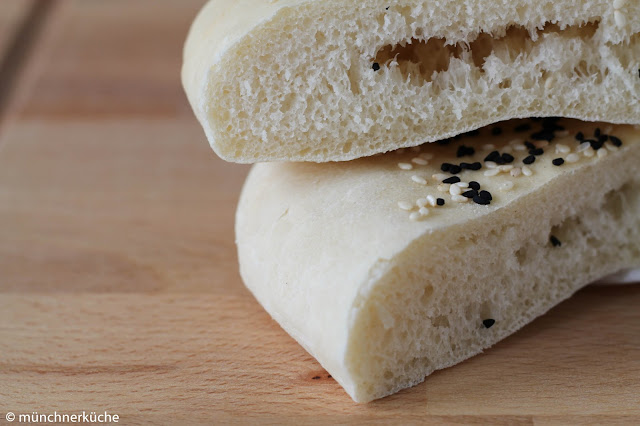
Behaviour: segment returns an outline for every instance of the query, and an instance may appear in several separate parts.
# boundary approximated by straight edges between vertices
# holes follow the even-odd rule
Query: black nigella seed
[[[475,181],[471,181],[470,183],[469,181],[469,187],[475,190],[480,190],[480,186],[481,187],[479,183]]]
[[[552,235],[550,237],[550,241],[553,246],[556,247],[560,247],[562,244],[562,242],[556,237]]]
[[[545,140],[551,142],[554,138],[555,137],[553,131],[547,130],[545,128],[545,130],[535,133],[531,135],[531,138],[535,140]]]
[[[475,171],[479,170],[482,168],[482,164],[479,162],[475,162],[470,164],[467,166],[467,169]]]
[[[497,151],[493,151],[484,158],[485,163],[486,161],[499,162],[501,161],[501,156],[499,152]]]
[[[377,63],[373,63],[372,67],[373,71],[378,71],[380,70],[380,66],[379,63],[375,62]]]
[[[503,162],[507,164],[511,163],[514,161],[514,157],[510,154],[506,153],[503,153],[501,157],[502,161]]]
[[[564,162],[565,162],[563,158],[557,158],[553,160],[552,159],[552,164],[556,166],[560,166],[564,164]]]
[[[437,198],[436,203],[438,206],[442,206],[445,205],[445,200],[442,198]]]
[[[457,156],[458,158],[466,156],[471,156],[476,153],[474,148],[463,145],[462,145],[458,148],[457,152]]]
[[[599,138],[601,134],[601,130],[600,128],[596,128],[594,132],[594,136],[597,138]]]
[[[532,149],[536,149],[535,145],[532,143],[528,141],[524,141],[526,142],[524,143],[526,147],[530,150]]]
[[[476,190],[471,189],[462,193],[461,195],[467,198],[470,198],[472,199],[479,194],[478,193]]]
[[[531,125],[527,123],[523,124],[521,124],[515,127],[514,130],[516,132],[525,132],[531,130]]]
[[[448,172],[450,169],[452,165],[453,164],[447,163],[443,163],[441,166],[441,171],[446,172]]]
[[[617,137],[613,136],[609,136],[609,139],[614,146],[618,147],[622,146],[622,141]]]
[[[529,152],[530,155],[539,156],[544,154],[544,150],[541,148],[536,148],[534,149],[530,149]]]
[[[456,165],[452,165],[450,168],[449,173],[454,174],[454,175],[459,173],[463,170],[462,169],[460,166]]]
[[[473,197],[473,202],[480,205],[489,205],[491,202],[491,200],[486,198],[484,198],[478,195],[478,196]]]
[[[484,327],[488,329],[489,328],[490,328],[495,324],[495,320],[493,319],[486,319],[482,321]]]
[[[584,141],[584,134],[582,132],[578,132],[575,136],[575,139],[580,142]]]
[[[527,165],[533,164],[535,162],[536,158],[534,155],[529,155],[529,156],[524,159],[523,158],[523,163]]]
[[[450,177],[442,181],[443,183],[448,184],[454,184],[460,182],[461,180],[459,177],[455,176],[451,177]]]
[[[588,141],[593,149],[597,151],[598,150],[602,148],[603,144],[603,142],[601,142],[598,140],[590,140]]]
[[[602,143],[605,143],[609,138],[609,136],[604,134],[602,134],[598,137],[598,141]]]
[[[502,128],[498,127],[493,127],[491,131],[492,135],[497,136],[497,135],[501,135],[503,131]]]
[[[320,376],[315,376],[311,378],[313,379],[311,380],[316,380],[320,379]]]
[[[484,199],[486,199],[490,201],[493,199],[491,193],[485,190],[483,190],[479,192],[479,196]]]

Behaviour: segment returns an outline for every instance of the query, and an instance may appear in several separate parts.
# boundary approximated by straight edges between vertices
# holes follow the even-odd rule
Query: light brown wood
[[[42,49],[40,53],[48,62],[38,66],[40,72],[30,91],[33,95],[22,112],[26,115],[46,115],[50,117],[125,116],[140,115],[146,117],[153,115],[170,116],[179,115],[192,116],[191,110],[177,81],[182,63],[182,49],[190,23],[206,0],[121,0],[95,1],[74,0],[60,2],[61,13],[57,17],[57,34],[49,34],[42,43],[55,39],[57,43]]]
[[[24,19],[27,15],[32,4],[32,1],[28,0],[20,1],[0,1],[0,58],[5,54],[17,33],[19,31]]]
[[[430,376],[425,383],[368,405],[355,405],[332,378],[262,310],[239,280],[233,234],[233,214],[247,167],[225,163],[214,156],[186,104],[178,80],[180,45],[198,2],[148,1],[64,2],[47,36],[38,46],[21,87],[25,101],[0,134],[0,300],[0,425],[6,413],[105,411],[119,415],[123,424],[214,424],[218,423],[323,424],[365,423],[370,424],[640,424],[640,286],[588,288],[480,356]]]

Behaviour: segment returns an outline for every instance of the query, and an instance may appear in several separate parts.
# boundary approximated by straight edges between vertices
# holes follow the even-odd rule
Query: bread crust
[[[446,146],[432,145],[421,151],[407,150],[344,163],[310,164],[255,164],[246,182],[237,211],[236,234],[241,274],[248,288],[274,319],[321,363],[355,401],[366,402],[420,382],[433,371],[458,363],[501,340],[589,283],[622,269],[640,267],[640,183],[635,169],[640,159],[640,131],[630,126],[612,126],[563,120],[559,124],[571,133],[544,144],[528,175],[522,174],[529,151],[521,151],[519,138],[531,138],[529,133],[512,133],[516,123],[502,123],[499,137],[493,129],[483,129],[480,135],[456,139]],[[494,196],[490,204],[455,201],[451,187],[438,189],[442,164],[476,160],[483,164],[482,170],[444,173],[444,178],[459,177],[463,183],[477,182]],[[575,136],[579,130],[590,139],[598,127],[625,142],[619,149],[603,147],[607,155],[582,149]],[[493,150],[513,155],[512,168],[492,176],[491,165],[483,159]],[[457,157],[461,145],[475,148],[475,154]],[[446,199],[445,206],[430,206],[429,195]],[[487,318],[496,321],[489,329],[482,325]],[[539,131],[540,122],[534,122],[530,134]],[[421,204],[429,211],[422,215]]]

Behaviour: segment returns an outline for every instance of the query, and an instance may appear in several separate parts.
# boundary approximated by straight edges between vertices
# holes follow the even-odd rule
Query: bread
[[[561,116],[616,123],[640,124],[640,0],[388,0],[316,0],[211,0],[197,17],[186,42],[182,77],[187,96],[215,151],[226,160],[243,163],[263,161],[307,161],[320,162],[352,159],[438,140],[506,119],[542,116]]]
[[[419,383],[432,372],[455,364],[502,340],[588,283],[617,271],[640,266],[640,145],[640,127],[550,120],[507,122],[465,137],[345,163],[268,163],[255,165],[246,181],[237,210],[236,235],[241,274],[248,288],[273,318],[326,368],[356,402],[367,402]],[[444,179],[461,180],[460,185],[440,183]],[[437,198],[446,202],[438,207]]]

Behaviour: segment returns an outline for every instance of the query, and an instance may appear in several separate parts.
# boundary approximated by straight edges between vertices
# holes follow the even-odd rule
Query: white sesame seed
[[[410,151],[416,152],[420,152],[421,148],[420,146],[416,146],[409,148],[412,150]]]
[[[619,10],[615,10],[614,13],[614,19],[616,24],[619,28],[623,28],[625,27],[627,23],[627,19],[625,14],[624,14]]]
[[[423,216],[427,216],[429,213],[429,209],[425,207],[421,207],[418,212]]]
[[[428,161],[424,159],[417,157],[411,160],[414,164],[421,165],[427,165],[428,163]]]
[[[422,185],[426,185],[427,183],[426,179],[423,178],[419,176],[415,175],[413,175],[411,179],[415,182]]]
[[[469,199],[461,195],[452,195],[451,197],[452,201],[460,203],[464,203],[469,201]]]
[[[403,170],[412,170],[413,168],[413,166],[409,163],[398,163],[398,167]]]
[[[508,143],[513,146],[515,145],[522,144],[524,142],[523,140],[519,138],[515,138]]]
[[[493,150],[495,149],[495,145],[493,144],[484,144],[482,147],[483,150]]]
[[[590,147],[583,151],[583,155],[586,157],[593,157],[595,154],[595,152],[592,147]]]
[[[432,175],[432,178],[439,182],[441,182],[446,179],[447,179],[447,175],[439,173]]]
[[[534,141],[534,146],[537,148],[544,148],[548,146],[549,144],[549,142],[545,140]]]
[[[526,176],[532,176],[533,174],[533,172],[530,167],[526,166],[523,166],[522,169],[522,173]]]
[[[413,204],[410,203],[405,201],[401,201],[397,203],[400,209],[409,211],[413,209],[414,208]]]
[[[399,148],[401,149],[398,149],[394,152],[397,154],[402,154],[406,151],[405,150],[404,148]]]
[[[615,10],[620,9],[624,7],[626,5],[627,1],[628,0],[614,0],[613,2],[613,6]]]
[[[497,164],[497,163],[490,161],[486,161],[485,163],[485,167],[489,169],[496,169],[498,165]]]
[[[604,133],[606,134],[610,134],[613,130],[613,126],[609,125],[604,128]]]
[[[457,182],[455,185],[461,188],[468,188],[470,183],[462,181],[461,182]]]
[[[438,184],[437,190],[440,192],[449,192],[449,189],[450,185],[448,184],[440,184],[439,186]]]
[[[603,158],[607,156],[609,151],[605,149],[601,149],[597,151],[597,157],[599,158]]]
[[[416,201],[416,205],[421,208],[421,207],[425,207],[428,203],[428,200],[425,198],[421,198],[417,200]]]
[[[556,153],[560,153],[565,154],[570,152],[571,150],[572,149],[568,146],[563,144],[557,144],[556,147]]]
[[[523,144],[517,144],[512,146],[515,151],[525,151],[527,149],[525,145]]]
[[[496,167],[495,169],[486,170],[484,173],[484,176],[491,177],[491,176],[495,176],[500,173],[500,169],[499,171]]]
[[[566,156],[566,161],[569,163],[575,163],[579,161],[580,157],[578,154],[573,153]]]
[[[590,144],[589,142],[582,142],[577,149],[577,152],[581,153],[582,152],[583,152],[592,146]]]
[[[522,170],[519,168],[515,168],[510,171],[510,175],[513,177],[517,177],[521,175],[522,174]]]
[[[507,172],[511,171],[514,167],[513,165],[502,165],[497,167],[500,172]]]
[[[437,201],[436,199],[433,195],[429,195],[426,197],[429,205],[433,207],[434,207],[437,205]]]
[[[562,138],[565,137],[569,136],[570,132],[567,130],[561,130],[563,131],[558,131],[554,134],[557,136]]]
[[[420,220],[423,216],[420,213],[416,212],[412,212],[409,217],[411,221],[416,221]]]
[[[507,191],[511,190],[514,186],[514,183],[511,181],[506,181],[499,186],[499,189],[502,191]]]
[[[603,145],[607,148],[606,149],[612,152],[618,151],[620,149],[611,143],[609,142],[607,142]]]
[[[455,185],[451,185],[449,189],[450,194],[453,195],[460,195],[462,192],[461,188],[459,186]]]
[[[433,158],[433,154],[431,153],[423,153],[419,154],[419,157],[426,160],[429,160]]]
[[[506,145],[502,148],[502,152],[505,153],[511,153],[513,150],[512,146],[508,145]]]

